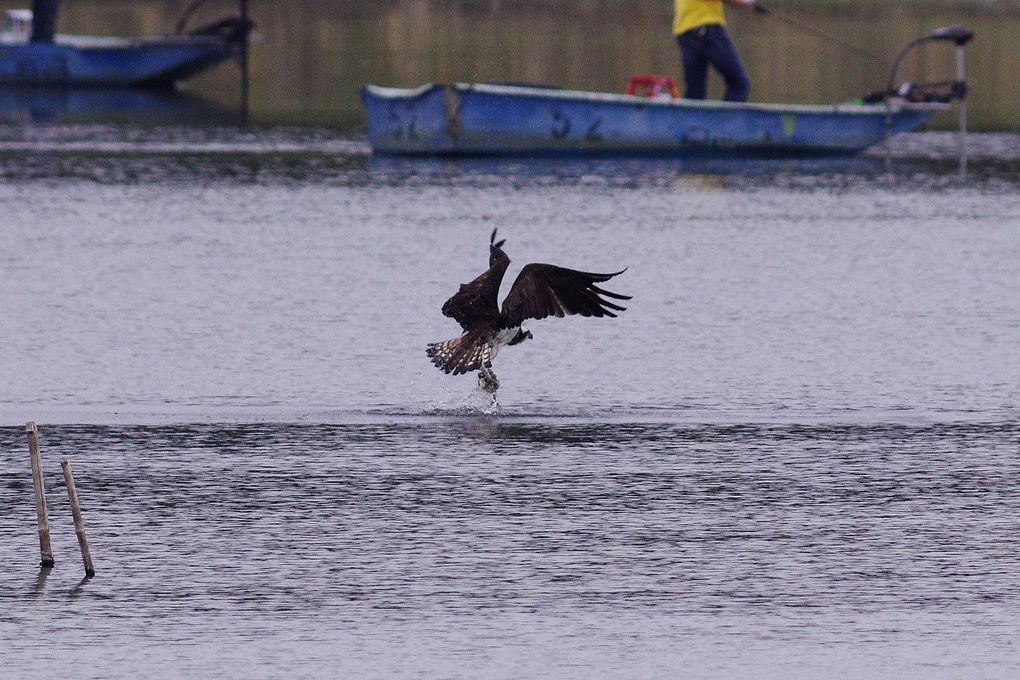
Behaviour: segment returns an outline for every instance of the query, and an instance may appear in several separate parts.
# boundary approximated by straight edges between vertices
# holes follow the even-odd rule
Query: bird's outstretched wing
[[[616,316],[615,311],[622,311],[626,308],[604,299],[628,300],[630,297],[605,290],[594,284],[604,282],[626,270],[605,274],[583,272],[547,264],[527,264],[518,276],[502,305],[501,323],[505,328],[518,325],[528,318],[540,319],[552,316],[562,317],[575,314],[588,317]]]
[[[459,291],[446,301],[441,309],[443,314],[456,320],[465,330],[469,330],[482,321],[494,321],[500,316],[497,300],[499,288],[509,261],[498,261],[471,282],[460,286]]]

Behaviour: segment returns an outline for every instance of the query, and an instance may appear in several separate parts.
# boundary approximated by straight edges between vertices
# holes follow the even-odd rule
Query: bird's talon
[[[499,382],[494,373],[489,370],[484,369],[479,371],[478,376],[478,383],[480,388],[488,393],[493,394],[499,389]]]

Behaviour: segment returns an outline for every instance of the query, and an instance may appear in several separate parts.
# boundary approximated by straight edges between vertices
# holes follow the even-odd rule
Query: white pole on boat
[[[887,95],[885,103],[886,108],[884,137],[884,171],[891,174],[892,168],[892,156],[891,137],[892,115],[892,104]]]
[[[959,100],[958,116],[959,120],[959,137],[960,171],[961,176],[966,175],[967,163],[967,121],[966,98],[965,61],[965,47],[963,43],[957,41],[956,52],[957,85]]]
[[[239,0],[241,21],[244,33],[241,44],[241,76],[242,80],[241,87],[242,91],[241,93],[242,101],[241,106],[242,124],[247,125],[249,121],[249,91],[250,87],[249,68],[249,37],[250,33],[248,7],[248,0]]]
[[[941,41],[953,41],[956,46],[956,80],[953,85],[951,96],[959,100],[958,116],[959,120],[959,134],[960,170],[961,176],[965,175],[967,159],[966,118],[966,102],[967,88],[965,78],[965,63],[964,50],[965,46],[974,36],[973,32],[963,26],[958,25],[939,28],[932,32],[926,39]]]

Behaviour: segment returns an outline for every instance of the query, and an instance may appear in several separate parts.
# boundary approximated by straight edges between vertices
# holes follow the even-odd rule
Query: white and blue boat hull
[[[516,155],[809,156],[850,155],[884,140],[888,136],[925,124],[935,112],[947,108],[946,104],[897,102],[823,106],[717,102],[576,91],[540,87],[486,84],[429,85],[413,89],[385,88],[367,84],[362,90],[367,122],[368,139],[375,153],[385,155],[440,156],[511,156]]]
[[[116,87],[169,85],[207,69],[237,54],[237,45],[215,38],[197,38],[183,36],[160,40],[110,41],[106,44],[84,46],[55,43],[0,44],[0,85],[65,86],[112,86]]]

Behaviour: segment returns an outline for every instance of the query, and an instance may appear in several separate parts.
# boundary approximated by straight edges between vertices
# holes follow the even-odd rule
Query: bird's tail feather
[[[426,349],[426,354],[431,358],[434,365],[447,373],[457,375],[480,369],[484,365],[491,365],[491,351],[483,334],[471,331],[448,341],[429,344]]]

